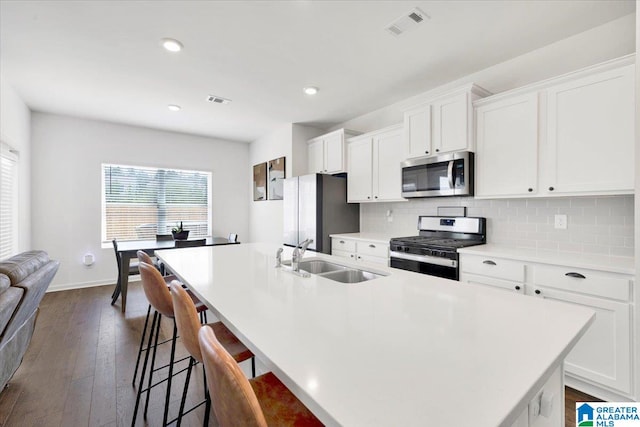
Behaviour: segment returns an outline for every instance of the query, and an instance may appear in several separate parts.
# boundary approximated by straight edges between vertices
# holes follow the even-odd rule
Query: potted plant
[[[172,233],[174,240],[188,240],[189,230],[184,230],[182,221],[180,221],[179,226],[175,227],[172,229]]]

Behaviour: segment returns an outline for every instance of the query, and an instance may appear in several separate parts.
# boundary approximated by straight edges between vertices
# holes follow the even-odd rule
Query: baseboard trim
[[[106,280],[100,280],[96,281],[65,284],[50,285],[46,292],[53,292],[70,290],[77,289],[87,288],[108,285],[115,286],[115,282],[112,280],[104,281]],[[140,280],[140,275],[130,275],[128,281],[129,283]]]

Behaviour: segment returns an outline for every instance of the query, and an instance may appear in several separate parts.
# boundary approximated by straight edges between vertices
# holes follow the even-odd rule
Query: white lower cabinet
[[[533,284],[527,288],[527,294],[547,299],[561,301],[589,308],[596,312],[596,318],[565,360],[565,369],[568,374],[582,380],[595,383],[625,394],[631,394],[631,363],[632,359],[631,332],[631,305],[628,301],[630,294],[630,279],[620,275],[585,270],[565,269],[554,267],[535,265],[533,269]],[[555,271],[557,280],[551,279]],[[616,300],[624,297],[624,300]]]
[[[633,278],[624,274],[537,263],[467,254],[460,254],[460,281],[474,286],[484,286],[513,291],[531,296],[587,307],[596,313],[595,319],[565,360],[565,372],[569,385],[577,387],[586,383],[590,388],[584,391],[597,397],[620,396],[633,398],[632,381],[633,339],[631,293]]]
[[[334,237],[332,240],[332,255],[351,259],[355,261],[385,265],[389,265],[389,247],[388,243],[372,241],[366,241],[351,239]]]
[[[562,364],[555,369],[553,373],[545,383],[541,389],[537,391],[533,398],[529,402],[527,406],[516,420],[510,427],[557,427],[564,424],[564,386],[562,372]]]

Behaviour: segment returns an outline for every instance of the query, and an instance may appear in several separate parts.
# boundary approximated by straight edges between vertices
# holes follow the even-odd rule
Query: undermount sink
[[[321,276],[335,281],[346,283],[357,283],[366,281],[374,279],[379,277],[383,277],[383,275],[367,271],[355,269],[345,269],[340,271],[336,271],[324,274]]]
[[[335,281],[343,283],[358,283],[374,279],[380,277],[386,276],[386,274],[380,273],[376,273],[347,266],[319,259],[308,259],[299,262],[299,271],[306,272]],[[291,261],[285,261],[281,264],[286,267],[291,268]]]

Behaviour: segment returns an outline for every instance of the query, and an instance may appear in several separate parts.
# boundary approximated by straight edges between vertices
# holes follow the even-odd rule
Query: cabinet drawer
[[[356,260],[356,256],[354,252],[337,250],[332,250],[332,255],[335,256],[350,259],[355,261]]]
[[[340,238],[332,238],[332,253],[336,251],[343,251],[356,252],[356,242],[353,240],[344,239]]]
[[[592,270],[580,269],[569,267],[562,267],[543,265],[533,265],[532,268],[534,284],[547,287],[552,287],[579,293],[604,297],[624,301],[628,301],[630,297],[630,277],[611,273],[604,273]]]
[[[388,266],[389,262],[388,258],[369,255],[363,255],[359,253],[356,256],[358,261],[369,263],[378,264]]]
[[[507,260],[499,258],[489,257],[474,255],[460,254],[460,267],[461,271],[468,273],[492,277],[505,280],[520,282],[524,282],[525,276],[525,264],[519,261]]]
[[[460,275],[459,281],[465,283],[478,286],[488,287],[517,293],[525,295],[525,285],[522,283],[502,280],[489,277],[470,274],[462,272]]]
[[[388,245],[382,243],[370,242],[363,242],[359,241],[357,244],[357,251],[359,255],[368,255],[385,258],[388,258]]]

